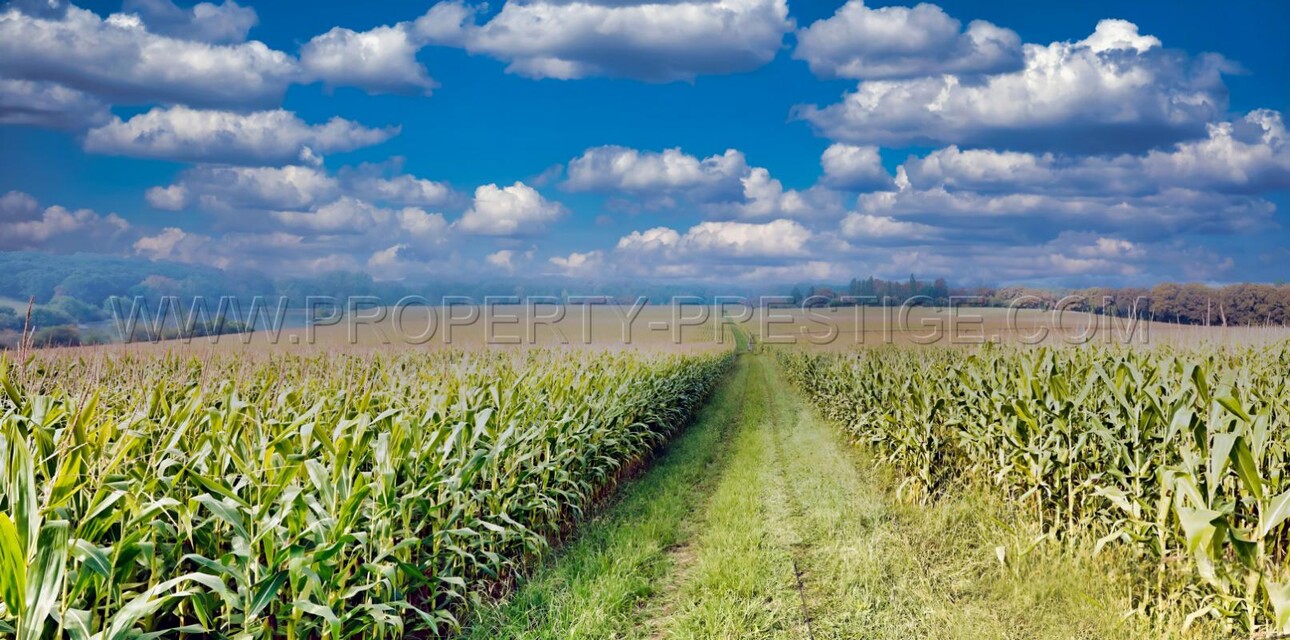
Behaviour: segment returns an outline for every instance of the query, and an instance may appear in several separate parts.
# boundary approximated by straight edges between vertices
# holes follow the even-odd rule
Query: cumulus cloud
[[[251,28],[258,24],[258,16],[253,8],[241,6],[233,0],[226,0],[218,5],[207,2],[201,2],[187,9],[179,7],[170,0],[125,0],[121,12],[137,15],[151,32],[177,38],[219,44],[245,42]]]
[[[567,211],[563,205],[545,199],[534,189],[519,181],[510,186],[500,187],[495,184],[482,185],[476,189],[473,204],[456,224],[459,229],[470,234],[499,236],[520,235],[539,232],[548,224],[563,216]]]
[[[1184,233],[1226,233],[1249,232],[1269,226],[1275,206],[1261,198],[1176,188],[1139,196],[1083,194],[1069,195],[1041,193],[988,193],[954,190],[939,186],[923,189],[911,186],[901,170],[898,180],[901,190],[863,194],[858,199],[857,212],[929,224],[953,233],[959,241],[977,241],[985,244],[1032,241],[1050,237],[1066,228],[1121,233],[1132,238],[1155,239]]]
[[[874,146],[858,146],[841,143],[833,143],[821,155],[821,164],[823,171],[821,183],[831,187],[855,191],[863,191],[885,189],[892,187],[892,178],[883,166],[878,147]]]
[[[949,16],[939,6],[923,3],[912,8],[895,6],[874,9],[865,6],[863,0],[849,0],[830,18],[820,20],[798,32],[794,57],[806,61],[815,75],[829,78],[878,79],[904,78],[944,74],[985,74],[1019,70],[1022,66],[1023,57],[1020,38],[1015,32],[984,21],[973,21],[964,32],[959,21]]]
[[[517,252],[507,249],[503,249],[490,254],[485,257],[487,263],[508,273],[513,273],[515,269],[514,259]]]
[[[1228,93],[1221,76],[1235,67],[1213,53],[1191,58],[1182,53],[1163,49],[1154,37],[1138,35],[1137,27],[1121,20],[1103,20],[1090,37],[1082,41],[1024,45],[1025,66],[1019,71],[988,76],[979,82],[968,82],[953,74],[898,80],[866,80],[836,104],[825,107],[801,105],[794,112],[828,138],[849,143],[895,145],[948,143],[978,145],[1000,145],[1017,148],[1038,147],[1087,151],[1142,150],[1204,135],[1206,124],[1225,112]]]
[[[124,121],[118,118],[85,134],[84,146],[87,152],[201,162],[222,162],[246,164],[318,163],[318,153],[342,152],[381,143],[398,134],[399,127],[373,129],[335,116],[325,124],[309,125],[290,112],[281,109],[248,113],[192,109],[181,105],[166,108],[158,107]]]
[[[13,6],[0,10],[0,73],[11,79],[52,82],[117,103],[142,104],[160,102],[175,102],[204,106],[232,106],[267,105],[279,102],[287,86],[298,77],[297,63],[292,57],[256,41],[223,45],[162,35],[150,31],[138,14],[116,13],[104,19],[93,12],[69,5],[59,13],[28,13]],[[209,26],[212,20],[198,20]]]
[[[621,252],[662,254],[674,258],[784,258],[804,255],[813,236],[811,231],[796,221],[781,219],[765,223],[749,223],[730,221],[705,222],[692,227],[684,235],[665,227],[635,232],[620,239],[616,249]]]
[[[399,205],[458,208],[464,205],[464,197],[445,182],[430,180],[401,172],[403,161],[401,157],[382,163],[365,163],[354,168],[342,169],[339,174],[347,192],[361,198],[373,201]]]
[[[752,169],[742,180],[744,202],[728,204],[716,203],[709,206],[708,211],[720,212],[726,210],[733,211],[739,218],[765,218],[777,216],[807,217],[838,212],[842,207],[841,195],[827,188],[813,187],[804,191],[785,189],[780,181],[772,177],[767,169],[757,167]]]
[[[361,33],[339,26],[312,39],[302,47],[300,62],[306,78],[321,81],[330,86],[355,86],[374,93],[418,93],[429,95],[438,85],[416,59],[416,53],[425,44],[409,27],[408,22],[392,26],[382,26]]]
[[[271,214],[273,218],[292,231],[317,234],[363,233],[389,222],[395,213],[364,201],[348,197],[342,197],[336,200],[307,211],[276,211]]]
[[[834,269],[825,261],[807,259],[816,247],[825,248],[832,252],[841,247],[829,239],[819,236],[797,221],[780,219],[763,223],[724,221],[704,222],[691,227],[683,233],[668,227],[658,227],[633,232],[620,238],[612,251],[594,250],[551,258],[549,262],[568,275],[669,278],[692,280],[731,280],[776,281],[796,275],[833,273]]]
[[[605,259],[602,251],[597,250],[582,253],[573,252],[566,256],[557,256],[550,258],[549,262],[562,272],[568,275],[594,276],[604,268]]]
[[[0,79],[0,124],[11,124],[70,129],[76,129],[104,123],[111,117],[106,105],[93,96],[52,82]]]
[[[568,163],[568,177],[560,186],[570,191],[603,193],[634,197],[646,209],[674,208],[680,203],[696,205],[711,215],[730,215],[747,218],[765,218],[783,215],[804,216],[838,212],[841,207],[841,195],[824,188],[814,188],[803,191],[787,189],[764,168],[749,166],[743,153],[733,149],[703,159],[684,153],[679,147],[659,152],[644,151],[618,146],[603,146],[589,149]]]
[[[217,225],[227,229],[266,231],[283,227],[298,235],[323,234],[365,234],[405,237],[436,243],[448,236],[449,226],[442,214],[422,208],[441,205],[462,206],[461,195],[440,183],[401,173],[401,162],[397,159],[388,162],[341,168],[335,176],[318,167],[291,165],[280,167],[243,167],[223,165],[201,165],[182,171],[172,185],[154,187],[146,192],[147,202],[156,209],[174,211],[193,208],[218,214]],[[412,246],[413,253],[424,241]]]
[[[0,197],[0,250],[11,251],[26,250],[62,253],[81,251],[91,246],[101,250],[111,250],[123,241],[131,225],[114,213],[103,215],[89,209],[70,210],[58,205],[41,208],[35,198],[23,192],[11,191]]]
[[[164,260],[208,265],[220,268],[304,270],[322,271],[354,269],[362,267],[350,254],[336,251],[330,243],[311,242],[303,236],[280,231],[257,233],[236,232],[213,236],[188,231],[175,227],[167,227],[157,234],[137,238],[132,247],[135,254],[154,260]]]
[[[136,239],[132,246],[134,253],[153,259],[182,261],[225,268],[300,271],[365,270],[381,278],[422,273],[443,263],[445,254],[440,248],[452,238],[451,226],[442,215],[414,207],[387,208],[345,196],[300,210],[275,210],[259,212],[252,224],[239,223],[231,229],[217,221],[211,235],[172,227]],[[398,238],[397,249],[390,242]]]
[[[700,75],[738,73],[758,68],[773,59],[782,43],[784,34],[793,29],[785,0],[688,0],[654,3],[622,2],[570,2],[535,0],[524,2],[507,2],[497,14],[483,24],[476,24],[475,9],[458,2],[439,3],[414,23],[413,28],[429,42],[463,48],[472,53],[487,55],[508,62],[507,72],[533,78],[573,79],[594,76],[624,77],[652,82],[689,81]]]
[[[930,225],[898,220],[892,217],[855,213],[850,213],[842,221],[840,227],[841,235],[850,240],[873,242],[889,242],[893,241],[916,242],[928,241],[938,237],[937,229]]]
[[[1167,150],[1154,150],[1142,155],[1078,156],[950,147],[936,150],[921,158],[912,158],[904,164],[911,185],[924,189],[942,186],[953,189],[995,192],[1144,195],[1171,188],[1200,189],[1228,193],[1254,193],[1290,187],[1290,146],[1280,112],[1259,109],[1236,121],[1209,124],[1207,138],[1180,143]]]
[[[693,200],[732,199],[743,191],[739,181],[750,171],[742,152],[733,149],[702,159],[686,154],[679,148],[668,149],[661,152],[652,152],[611,145],[591,148],[567,164],[568,177],[562,186],[568,190],[607,193],[616,191],[645,196],[672,195],[684,192]]]
[[[147,200],[154,207],[166,210],[179,210],[194,204],[208,211],[255,211],[275,209],[291,209],[300,210],[335,201],[342,193],[339,181],[322,170],[310,167],[290,165],[282,167],[237,167],[214,165],[201,165],[181,172],[178,182],[166,187],[156,187],[146,193]]]
[[[170,211],[179,211],[189,206],[189,195],[186,186],[181,184],[176,184],[165,187],[151,187],[145,193],[145,199],[153,208]]]

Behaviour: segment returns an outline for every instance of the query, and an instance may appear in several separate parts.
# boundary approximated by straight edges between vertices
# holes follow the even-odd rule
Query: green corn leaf
[[[1273,627],[1277,633],[1290,633],[1290,581],[1280,583],[1268,581],[1265,585],[1274,614]]]
[[[95,640],[125,640],[135,634],[134,628],[139,619],[151,615],[171,601],[186,596],[187,592],[173,592],[174,588],[187,580],[189,576],[185,575],[158,584],[135,596],[112,616],[105,631],[95,636]]]
[[[88,541],[81,539],[75,539],[72,544],[72,555],[82,562],[87,567],[96,574],[104,578],[110,578],[112,564],[106,553]]]
[[[1229,396],[1215,398],[1217,402],[1231,413],[1245,422],[1252,422],[1252,419],[1244,409],[1236,398]]]
[[[1290,517],[1290,490],[1272,498],[1262,512],[1262,519],[1259,530],[1260,537],[1266,537]]]
[[[234,531],[245,539],[249,539],[250,537],[245,527],[241,514],[235,509],[208,494],[202,494],[192,499],[203,505],[214,515],[232,527]]]
[[[46,621],[57,606],[66,573],[66,558],[68,553],[70,526],[66,521],[51,521],[41,528],[35,556],[28,570],[25,599],[26,606],[21,615],[17,636],[18,640],[39,640],[44,633]]]
[[[25,608],[26,574],[27,570],[25,552],[16,527],[7,514],[0,512],[0,597],[10,612],[22,612]]]
[[[1238,476],[1246,488],[1258,501],[1263,502],[1263,482],[1246,438],[1242,437],[1237,437],[1231,450],[1231,462]]]
[[[254,594],[245,615],[252,620],[271,603],[281,588],[286,582],[289,576],[288,571],[280,571],[263,580],[255,586]]]

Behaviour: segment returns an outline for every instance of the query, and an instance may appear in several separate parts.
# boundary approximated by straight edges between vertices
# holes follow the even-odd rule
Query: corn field
[[[779,353],[780,365],[823,413],[897,472],[905,499],[928,502],[966,485],[983,486],[1034,519],[1046,538],[1103,551],[1111,544],[1140,559],[1150,579],[1138,606],[1149,613],[1169,602],[1188,610],[1187,624],[1205,618],[1234,632],[1258,635],[1290,632],[1290,394],[1290,342],[1270,347],[1241,349],[1135,350],[1124,348],[1034,349],[987,347],[974,351],[943,349],[880,349],[850,354]]]
[[[328,354],[262,358],[105,355],[38,357],[23,367],[0,359],[0,635],[21,640],[61,637],[101,640],[171,637],[289,638],[422,637],[453,631],[471,604],[506,586],[629,470],[689,419],[733,359],[733,354],[538,353]]]

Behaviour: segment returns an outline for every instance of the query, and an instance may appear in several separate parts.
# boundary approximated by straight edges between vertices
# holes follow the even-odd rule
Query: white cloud
[[[111,117],[106,105],[91,95],[51,82],[0,79],[0,123],[70,129],[77,129],[106,122]]]
[[[1102,21],[1091,38],[1078,42],[1056,42],[1046,46],[1026,44],[1024,70],[990,76],[979,82],[967,82],[955,75],[862,82],[839,103],[823,108],[806,105],[794,109],[797,116],[810,122],[820,133],[830,139],[858,144],[996,144],[1012,147],[1040,147],[1098,151],[1144,149],[1202,135],[1206,124],[1225,111],[1228,102],[1221,74],[1234,68],[1219,56],[1207,54],[1191,60],[1181,53],[1161,49],[1153,38],[1136,35],[1136,28],[1122,21]]]
[[[803,255],[813,235],[809,230],[797,222],[781,219],[762,224],[732,222],[705,222],[691,228],[682,238],[678,245],[689,251],[731,257],[783,257]]]
[[[339,176],[347,191],[357,197],[373,201],[410,206],[444,207],[457,208],[464,205],[464,196],[453,189],[445,182],[435,181],[401,173],[402,159],[396,158],[390,161],[378,164],[364,164],[352,169],[341,169]]]
[[[1132,50],[1140,53],[1163,45],[1158,38],[1139,34],[1137,25],[1127,21],[1118,19],[1107,19],[1099,22],[1093,34],[1076,44],[1084,45],[1096,53],[1121,50]]]
[[[680,242],[681,236],[677,231],[666,227],[658,227],[643,231],[634,231],[630,234],[621,238],[617,244],[617,249],[625,251],[654,251],[675,246]]]
[[[659,227],[633,232],[620,238],[612,252],[599,251],[579,252],[549,260],[566,274],[629,277],[645,277],[693,280],[748,281],[760,282],[781,281],[791,275],[833,273],[833,267],[808,257],[818,248],[835,255],[844,247],[827,237],[819,236],[798,222],[786,218],[764,223],[725,221],[704,222],[693,226],[683,233],[667,227]]]
[[[850,213],[843,219],[840,228],[842,236],[851,240],[874,241],[888,241],[892,240],[911,241],[926,241],[937,237],[936,228],[929,225],[898,220],[888,216],[880,216],[857,213]]]
[[[22,192],[10,191],[0,198],[0,250],[8,251],[25,250],[46,251],[60,253],[82,251],[91,246],[100,251],[110,251],[123,240],[131,225],[114,213],[102,215],[88,209],[71,210],[57,205],[41,209],[34,198]]]
[[[83,145],[88,152],[202,162],[222,162],[256,164],[318,163],[318,153],[341,152],[381,143],[399,133],[399,127],[380,129],[369,128],[335,116],[325,124],[309,125],[290,112],[281,109],[247,113],[193,109],[181,106],[159,107],[125,121],[117,120],[88,132]]]
[[[495,184],[482,185],[476,189],[473,205],[456,224],[463,231],[470,234],[503,236],[510,235],[519,235],[537,232],[566,213],[564,205],[544,199],[537,191],[521,182],[517,182],[510,186],[499,187]]]
[[[812,232],[797,222],[785,219],[779,219],[764,224],[727,221],[699,223],[682,235],[669,228],[656,228],[643,232],[635,232],[620,239],[616,249],[621,252],[669,254],[672,258],[784,258],[804,255],[813,236]]]
[[[179,211],[189,206],[189,194],[185,184],[176,184],[165,187],[152,187],[146,191],[145,198],[149,205],[157,209],[171,211]]]
[[[365,32],[356,32],[345,28],[337,27],[312,39],[302,47],[300,61],[306,77],[312,80],[320,80],[331,86],[355,86],[374,93],[418,93],[429,95],[438,85],[416,59],[417,52],[423,45],[409,29],[406,22],[391,26],[381,26]]]
[[[486,263],[503,270],[508,273],[513,273],[515,269],[515,265],[513,261],[516,254],[514,250],[503,249],[486,256]]]
[[[366,262],[367,271],[377,280],[383,280],[396,279],[403,276],[406,272],[406,262],[402,256],[410,248],[405,244],[396,244],[373,253]]]
[[[784,215],[797,217],[834,213],[841,211],[841,195],[824,188],[814,188],[803,191],[787,189],[764,168],[749,166],[743,153],[733,149],[701,159],[674,148],[658,152],[644,151],[618,146],[603,146],[589,149],[568,163],[568,178],[560,185],[566,190],[628,195],[638,199],[644,209],[675,208],[681,202],[694,205],[714,216],[730,215],[743,218],[765,218]]]
[[[698,199],[712,199],[733,196],[741,190],[739,180],[748,173],[749,168],[742,153],[733,149],[702,159],[687,154],[677,147],[659,152],[641,151],[621,146],[602,146],[588,149],[580,156],[570,161],[567,168],[568,177],[562,186],[571,191],[609,192],[618,191],[636,194],[651,195],[684,191],[699,192]]]
[[[151,32],[172,37],[218,44],[244,42],[251,28],[258,24],[258,16],[253,8],[241,6],[232,0],[226,0],[218,5],[207,2],[201,2],[187,9],[179,7],[170,0],[124,0],[122,13],[137,14]]]
[[[106,20],[87,10],[69,5],[61,15],[37,16],[11,7],[0,11],[0,73],[9,78],[52,82],[121,103],[179,102],[201,106],[264,105],[278,102],[298,72],[295,59],[256,41],[229,45],[218,45],[150,33],[138,16],[131,14],[111,14]]]
[[[33,219],[39,216],[39,205],[37,200],[29,194],[14,190],[6,193],[0,197],[0,222],[13,222]]]
[[[275,211],[271,213],[272,218],[294,232],[306,234],[361,234],[390,222],[394,215],[393,211],[381,208],[367,202],[345,196],[336,200],[319,206],[309,211]]]
[[[835,213],[841,210],[842,206],[840,194],[825,188],[814,187],[805,191],[786,189],[778,179],[772,178],[768,170],[754,167],[742,180],[744,202],[728,205],[714,204],[707,209],[713,211],[733,210],[739,218],[765,218],[777,216],[804,217]]]
[[[395,213],[395,218],[401,231],[419,240],[433,244],[437,244],[446,240],[451,227],[442,214],[436,213],[429,213],[421,209],[413,207],[407,207]]]
[[[996,73],[1020,69],[1022,65],[1022,50],[1019,36],[1014,32],[983,21],[973,21],[964,32],[959,21],[949,16],[937,5],[922,3],[912,8],[896,6],[873,9],[865,6],[862,0],[850,0],[830,18],[821,20],[798,32],[798,43],[793,56],[807,62],[817,76],[862,79],[887,79],[936,75],[944,73],[963,74]]]
[[[183,258],[182,246],[191,236],[177,227],[167,227],[155,235],[142,237],[135,241],[132,247],[136,253],[154,260],[175,260]]]
[[[1226,233],[1249,232],[1268,227],[1275,207],[1268,201],[1258,198],[1176,188],[1140,196],[1028,193],[988,193],[949,190],[940,186],[920,190],[907,184],[901,191],[862,194],[857,203],[859,213],[929,224],[963,242],[974,241],[986,245],[1051,237],[1065,229],[1116,232],[1137,238],[1154,239],[1183,233]]]
[[[174,184],[149,189],[145,197],[153,207],[165,210],[180,210],[191,206],[219,214],[221,225],[244,230],[286,227],[296,234],[372,234],[386,241],[393,236],[411,236],[419,242],[413,249],[427,243],[436,244],[448,237],[450,226],[441,213],[429,213],[419,205],[456,204],[460,195],[437,183],[403,174],[386,177],[391,170],[398,171],[401,164],[397,160],[386,163],[343,168],[334,176],[319,168],[294,165],[279,167],[241,167],[218,165],[199,165],[182,172]]]
[[[1290,149],[1281,113],[1260,109],[1236,121],[1211,124],[1206,139],[1180,143],[1168,150],[1153,150],[1143,155],[1095,156],[1065,156],[984,149],[960,149],[957,145],[937,150],[921,158],[912,157],[903,165],[913,186],[920,189],[942,188],[997,193],[1029,193],[1079,195],[1147,195],[1171,189],[1207,190],[1226,193],[1251,193],[1290,187]]]
[[[203,209],[214,211],[234,211],[280,209],[305,209],[334,201],[341,195],[340,182],[319,169],[290,165],[283,167],[236,167],[213,165],[202,165],[183,171],[178,182],[167,187],[156,187],[147,193],[148,202],[156,208],[174,210],[196,203]]]
[[[653,82],[691,80],[700,75],[738,73],[758,68],[773,59],[782,44],[784,34],[793,29],[785,0],[685,0],[653,3],[619,2],[565,2],[535,0],[524,2],[507,2],[498,13],[481,26],[474,21],[474,11],[457,2],[440,3],[414,24],[417,32],[433,43],[464,47],[468,52],[488,55],[508,62],[507,71],[532,78],[572,79],[593,76],[624,77]]]
[[[604,253],[597,250],[583,253],[573,252],[566,257],[560,256],[552,257],[549,261],[567,275],[584,275],[593,276],[598,274],[602,271],[604,264]]]
[[[841,143],[833,143],[821,155],[821,164],[824,174],[820,181],[829,187],[858,191],[874,190],[892,187],[892,179],[883,165],[877,146],[858,146]]]
[[[174,227],[167,227],[157,234],[141,237],[134,242],[133,249],[136,254],[154,260],[165,260],[208,265],[220,268],[296,270],[306,272],[357,269],[362,267],[352,256],[334,251],[334,247],[328,244],[312,243],[303,236],[279,231],[263,233],[226,233],[217,237],[187,231]]]

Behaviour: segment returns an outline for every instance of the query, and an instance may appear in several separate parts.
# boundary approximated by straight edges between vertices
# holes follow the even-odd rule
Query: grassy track
[[[530,579],[508,603],[483,611],[468,637],[475,638],[1005,638],[1120,638],[1137,635],[1120,621],[1124,598],[1114,593],[1114,581],[1072,559],[1035,554],[1005,570],[995,559],[997,513],[984,500],[963,496],[926,509],[902,504],[892,498],[892,483],[810,411],[783,380],[769,356],[745,356],[696,426],[676,442],[656,467],[625,491],[621,501],[583,529],[584,535]]]
[[[501,638],[565,639],[622,637],[621,630],[639,627],[643,622],[642,604],[656,595],[663,586],[692,534],[692,513],[711,490],[715,478],[720,477],[731,433],[740,420],[749,370],[748,359],[741,360],[694,424],[671,444],[654,468],[624,489],[618,502],[581,528],[579,537],[531,577],[509,601],[481,609],[465,637],[491,640]]]

